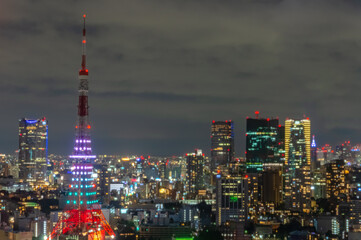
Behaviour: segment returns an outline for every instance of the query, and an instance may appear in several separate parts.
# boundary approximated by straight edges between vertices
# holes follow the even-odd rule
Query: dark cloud
[[[163,101],[172,102],[193,102],[204,103],[208,104],[215,103],[227,103],[236,99],[228,97],[219,97],[196,95],[185,95],[168,93],[156,92],[140,92],[118,91],[109,91],[107,92],[99,92],[93,93],[97,96],[101,98],[105,98],[109,97],[112,98],[116,98],[119,100],[123,99],[127,101],[130,100],[135,99],[149,101],[156,101],[165,102]]]
[[[50,152],[69,154],[71,148],[76,120],[77,74],[80,66],[82,14],[87,13],[88,55],[88,64],[90,75],[90,110],[96,153],[123,153],[180,154],[199,147],[209,150],[209,135],[211,119],[233,119],[236,126],[237,153],[244,153],[244,140],[245,118],[258,109],[264,117],[278,116],[282,122],[285,117],[298,118],[308,115],[312,122],[312,131],[321,143],[337,143],[347,139],[361,142],[361,115],[357,111],[360,100],[361,54],[360,1],[321,0],[317,1],[275,0],[260,1],[234,0],[183,1],[145,0],[101,2],[94,1],[7,1],[2,3],[0,18],[0,110],[3,114],[1,125],[0,151],[11,152],[17,148],[17,120],[22,117],[37,117],[46,116],[49,120]]]

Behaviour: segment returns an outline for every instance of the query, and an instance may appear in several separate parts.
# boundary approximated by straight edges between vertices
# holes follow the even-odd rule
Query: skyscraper
[[[186,154],[187,162],[187,178],[188,192],[194,194],[203,187],[203,174],[204,156],[201,149],[197,149],[196,148],[195,153],[190,153]]]
[[[268,163],[279,163],[280,159],[277,152],[278,146],[278,133],[279,123],[278,119],[262,118],[258,117],[259,112],[256,112],[256,118],[247,118],[246,141],[246,156],[247,172],[251,173],[260,172],[263,170],[263,164]]]
[[[211,130],[211,169],[214,170],[219,165],[223,165],[232,162],[234,155],[234,142],[233,123],[230,119],[225,121],[212,121]]]
[[[339,160],[335,160],[330,163],[326,164],[326,197],[329,198],[336,200],[346,200],[345,196],[341,196],[341,195],[346,193],[345,176],[345,161],[340,159]]]
[[[309,118],[300,120],[287,119],[285,122],[285,202],[288,207],[308,213],[310,211],[311,197],[311,177],[310,173],[311,161],[311,124]]]
[[[283,201],[283,164],[279,163],[274,163],[270,164],[266,164],[264,165],[264,169],[262,175],[262,202],[267,203],[271,203],[275,205],[276,206],[280,205]]]
[[[311,148],[311,172],[313,172],[320,168],[320,163],[317,159],[317,148],[314,134],[312,137]]]
[[[47,121],[45,117],[41,119],[28,119],[24,118],[19,120],[19,162],[20,170],[19,177],[25,182],[29,182],[32,186],[36,183],[42,184],[46,181],[47,161],[48,133],[48,125]]]
[[[217,175],[219,176],[217,184],[216,195],[216,223],[218,227],[228,221],[236,222],[243,225],[246,222],[248,210],[248,190],[247,177],[233,175],[225,176]]]
[[[321,163],[318,158],[316,141],[315,140],[315,135],[312,135],[311,150],[311,195],[314,199],[325,198],[326,198],[326,177],[325,172],[323,168],[321,168]]]
[[[336,146],[335,152],[339,159],[344,159],[344,160],[352,162],[352,147],[350,141],[346,141],[340,145]]]
[[[97,195],[100,202],[104,204],[104,203],[108,204],[109,203],[110,181],[111,183],[110,177],[111,179],[111,172],[109,168],[109,165],[105,163],[101,163],[99,164],[94,164],[94,172],[96,173],[97,179],[96,177],[97,185]]]

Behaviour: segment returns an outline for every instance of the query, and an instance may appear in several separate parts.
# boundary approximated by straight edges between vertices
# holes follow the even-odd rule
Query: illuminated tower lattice
[[[48,239],[65,239],[70,237],[70,239],[82,239],[103,240],[107,234],[110,238],[115,238],[115,234],[107,222],[101,210],[96,198],[96,187],[94,179],[92,178],[93,172],[93,162],[96,156],[92,154],[90,133],[91,127],[88,117],[88,71],[86,68],[86,43],[85,14],[84,17],[84,23],[82,45],[82,64],[79,73],[79,85],[78,122],[76,126],[76,135],[73,153],[70,157],[73,161],[72,172],[72,182],[69,186],[70,190],[66,202],[66,209],[63,213]]]

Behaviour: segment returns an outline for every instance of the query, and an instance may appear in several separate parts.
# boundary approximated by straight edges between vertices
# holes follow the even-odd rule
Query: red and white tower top
[[[82,57],[81,68],[79,72],[79,85],[78,90],[79,94],[78,109],[78,121],[76,127],[76,135],[73,153],[70,157],[77,160],[77,162],[89,162],[90,159],[94,159],[96,157],[92,153],[90,131],[91,127],[88,115],[88,108],[89,110],[88,101],[88,70],[86,67],[86,29],[85,24],[86,16],[84,13],[83,17],[84,25],[83,24],[82,43]]]
[[[84,23],[83,26],[83,30],[82,47],[82,59],[81,70],[79,71],[79,75],[88,75],[88,69],[86,69],[86,30],[85,26],[86,16],[84,13],[83,18]]]

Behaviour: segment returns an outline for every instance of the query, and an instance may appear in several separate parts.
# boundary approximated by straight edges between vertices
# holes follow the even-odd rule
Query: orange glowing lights
[[[89,129],[92,127],[89,125],[86,127]]]

